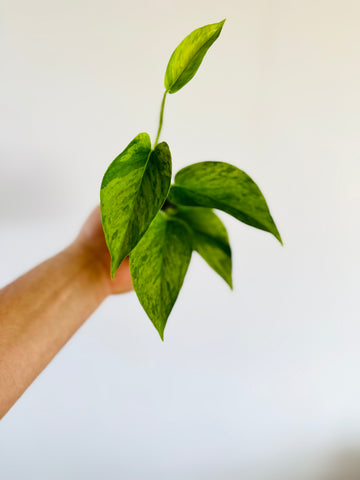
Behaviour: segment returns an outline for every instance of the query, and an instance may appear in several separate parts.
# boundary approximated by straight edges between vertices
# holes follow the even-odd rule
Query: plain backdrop
[[[99,201],[100,181],[109,163],[140,132],[156,133],[165,67],[174,48],[192,29],[227,18],[222,34],[209,51],[195,78],[182,90],[167,98],[162,139],[170,143],[175,171],[195,161],[225,160],[246,171],[261,187],[284,241],[284,248],[269,234],[247,226],[222,213],[233,248],[234,292],[195,253],[184,284],[161,341],[133,293],[108,299],[73,337],[0,423],[0,476],[2,480],[118,479],[131,480],[210,480],[329,479],[339,470],[340,479],[360,455],[360,319],[359,310],[360,104],[360,4],[358,0],[185,0],[179,3],[167,0],[127,2],[120,0],[0,0],[0,282],[2,286],[71,242],[89,212]]]

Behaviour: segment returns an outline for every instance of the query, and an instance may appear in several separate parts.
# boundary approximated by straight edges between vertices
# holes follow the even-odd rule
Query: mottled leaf
[[[179,90],[194,77],[207,51],[219,36],[225,20],[221,21],[222,22],[207,25],[195,30],[186,37],[178,46],[174,51],[168,63],[165,75],[165,89],[170,93],[174,93]]]
[[[169,201],[182,205],[210,207],[225,211],[239,220],[254,227],[270,232],[282,243],[281,238],[265,200],[259,188],[247,174],[234,166],[223,162],[206,161],[197,163],[184,168],[175,175],[175,184],[170,188]]]
[[[103,178],[100,194],[100,199],[102,222],[106,240],[111,256],[111,276],[114,277],[116,271],[123,260],[136,245],[147,229],[164,202],[168,193],[171,179],[171,157],[169,149],[165,142],[158,144],[152,152],[150,139],[147,133],[140,133],[110,165]]]
[[[232,289],[232,266],[231,249],[229,243],[228,235],[225,227],[217,215],[210,208],[194,207],[189,207],[179,206],[174,217],[183,219],[190,227],[193,233],[193,247],[204,259],[228,284]]]
[[[192,248],[191,231],[184,222],[175,219],[160,210],[147,231],[130,255],[130,269],[135,291],[142,306],[162,338],[167,320],[180,291],[191,258]]]

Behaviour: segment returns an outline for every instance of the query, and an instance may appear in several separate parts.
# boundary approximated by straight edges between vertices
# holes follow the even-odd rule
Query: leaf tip
[[[114,257],[111,257],[111,262],[110,273],[111,279],[114,279],[116,273],[119,265],[114,259]]]
[[[284,245],[281,237],[280,234],[276,228],[275,236],[282,246]]]
[[[160,328],[162,327],[158,328],[157,329],[157,330],[162,341],[164,342],[164,328]]]
[[[283,247],[283,242],[281,236],[275,223],[272,217],[270,215],[271,222],[272,224],[270,229],[268,229],[268,233],[269,231],[279,242]]]

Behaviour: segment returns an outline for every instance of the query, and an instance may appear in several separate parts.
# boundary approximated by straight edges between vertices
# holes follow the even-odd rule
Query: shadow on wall
[[[290,461],[285,459],[283,465],[278,464],[276,468],[267,467],[259,464],[256,468],[252,468],[248,470],[241,470],[224,473],[213,476],[210,480],[360,480],[360,447],[354,448],[344,448],[335,452],[326,454],[322,453],[317,455],[316,452],[308,456],[302,456]]]
[[[330,464],[325,475],[318,480],[360,480],[360,449],[347,449],[339,453]]]

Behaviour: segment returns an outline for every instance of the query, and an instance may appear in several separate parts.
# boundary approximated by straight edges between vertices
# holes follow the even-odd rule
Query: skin
[[[42,263],[7,286],[0,290],[0,419],[4,415],[64,345],[84,322],[109,295],[128,292],[133,289],[129,268],[128,257],[123,261],[118,270],[114,279],[110,279],[110,257],[103,233],[99,206],[88,217],[76,239],[66,248],[58,254]]]

